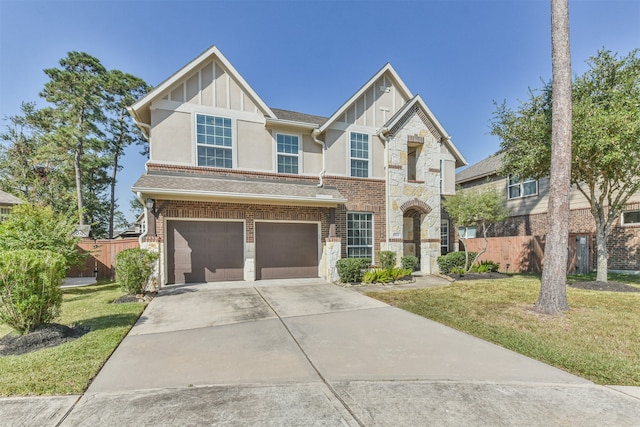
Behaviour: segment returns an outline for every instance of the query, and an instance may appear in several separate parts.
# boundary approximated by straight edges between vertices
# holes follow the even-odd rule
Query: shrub
[[[441,274],[448,274],[452,272],[453,268],[461,269],[464,273],[466,258],[465,252],[460,251],[458,252],[451,252],[445,255],[438,257],[437,261]],[[469,260],[471,263],[475,258],[476,252],[468,252]]]
[[[398,280],[411,274],[412,270],[395,267],[391,268],[385,268],[387,269],[377,268],[369,271],[364,274],[362,281],[364,283],[370,284],[373,283],[387,283]]]
[[[14,206],[8,218],[0,223],[0,251],[28,249],[52,251],[63,256],[67,267],[81,263],[85,259],[78,250],[77,243],[81,238],[72,235],[76,228],[77,219],[71,216],[56,213],[49,207],[44,207],[25,203]]]
[[[122,251],[117,255],[116,262],[116,279],[120,284],[121,289],[127,293],[133,295],[143,293],[147,282],[154,270],[154,264],[158,257],[158,253],[138,248],[133,248]]]
[[[50,251],[24,249],[26,250],[4,251],[0,252],[0,322],[5,323],[20,334],[28,333],[43,324],[50,322],[59,315],[62,298],[61,285],[65,276],[66,262],[62,255]]]
[[[383,269],[390,269],[396,266],[396,253],[392,251],[380,251],[378,253],[379,263],[379,267]]]
[[[367,258],[343,258],[338,260],[336,264],[337,269],[341,282],[345,283],[356,282],[361,282],[363,277],[363,270],[368,268],[371,264],[371,260]]]
[[[477,263],[477,264],[472,267],[472,271],[474,271],[480,273],[487,273],[497,271],[499,270],[500,264],[490,260],[484,260]]]
[[[408,256],[403,256],[401,259],[401,264],[403,269],[408,269],[412,271],[412,273],[415,269],[418,263],[418,259],[416,256],[410,255],[406,255]]]

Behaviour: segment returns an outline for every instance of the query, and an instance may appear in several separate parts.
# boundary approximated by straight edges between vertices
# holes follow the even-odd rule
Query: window
[[[538,193],[538,181],[533,179],[527,179],[521,182],[516,175],[509,175],[508,180],[508,199],[511,199],[525,197],[535,195]]]
[[[6,219],[7,219],[10,213],[11,208],[7,207],[0,207],[0,222],[1,222]]]
[[[623,212],[621,217],[621,221],[622,225],[633,225],[640,224],[640,211],[630,211],[626,212]]]
[[[351,176],[356,177],[369,177],[369,136],[366,134],[352,132],[350,135],[350,160]]]
[[[276,135],[277,145],[277,169],[278,173],[295,174],[299,174],[299,140],[298,136],[290,135],[278,134]]]
[[[449,250],[449,221],[445,219],[441,219],[441,238],[440,242],[441,250],[441,254],[446,254]]]
[[[459,227],[458,230],[458,235],[459,233],[460,238],[476,238],[476,227],[474,226],[468,226],[466,227]]]
[[[369,213],[347,213],[347,256],[351,258],[368,258],[373,260],[373,229],[372,218],[373,214]]]
[[[232,168],[232,134],[231,119],[227,118],[198,114],[196,114],[196,122],[197,162],[199,166],[204,166],[226,168]]]

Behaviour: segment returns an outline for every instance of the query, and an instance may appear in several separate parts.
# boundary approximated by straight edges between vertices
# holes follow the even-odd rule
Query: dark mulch
[[[449,277],[455,281],[472,280],[494,279],[498,279],[509,278],[509,275],[497,272],[483,273],[478,273],[470,272],[463,275],[457,274],[450,274]]]
[[[628,285],[620,282],[612,281],[603,282],[601,281],[584,281],[580,282],[568,283],[568,286],[582,289],[600,291],[625,292],[640,292],[640,288]]]
[[[18,335],[14,333],[9,333],[0,339],[0,356],[19,355],[46,348],[54,347],[61,344],[74,340],[89,332],[90,328],[86,326],[79,325],[72,327],[59,324],[52,323],[43,325],[35,329],[34,331],[24,335]]]

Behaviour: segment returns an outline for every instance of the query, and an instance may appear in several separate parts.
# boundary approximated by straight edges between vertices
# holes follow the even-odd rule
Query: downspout
[[[319,144],[322,148],[322,170],[319,175],[319,183],[316,187],[323,187],[324,183],[323,184],[323,179],[326,172],[326,164],[325,157],[326,147],[325,142],[318,139],[320,132],[318,128],[314,128],[311,134],[314,141]]]
[[[388,141],[386,135],[390,130],[384,126],[378,133],[378,137],[384,142],[385,149],[384,154],[385,176],[385,223],[386,232],[385,230],[386,240],[386,250],[389,250],[389,205],[390,207],[389,198],[389,164]]]
[[[144,201],[141,196],[143,195],[139,192],[138,191],[137,196],[138,200],[142,203],[143,207],[144,221],[145,227],[144,231],[139,237],[139,243],[140,247],[142,247],[142,243],[144,238],[147,236],[149,228],[149,220],[147,211],[148,211],[144,205]]]

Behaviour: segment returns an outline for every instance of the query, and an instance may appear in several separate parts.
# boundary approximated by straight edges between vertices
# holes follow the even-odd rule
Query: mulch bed
[[[603,282],[599,281],[585,281],[581,282],[568,283],[569,287],[598,291],[625,292],[640,292],[640,288],[628,285],[620,282],[612,281]]]
[[[135,302],[148,303],[157,295],[157,291],[152,292],[145,292],[144,294],[130,295],[131,294],[124,295],[116,299],[111,303],[115,304]]]
[[[499,279],[508,278],[511,276],[497,272],[483,273],[478,273],[470,272],[462,275],[458,274],[452,274],[447,276],[456,281],[472,280],[495,279]]]
[[[9,333],[0,339],[0,356],[19,355],[46,348],[54,347],[61,344],[74,340],[89,332],[90,328],[86,326],[78,325],[71,327],[54,323],[40,326],[30,333],[23,335],[18,335],[14,333]]]

